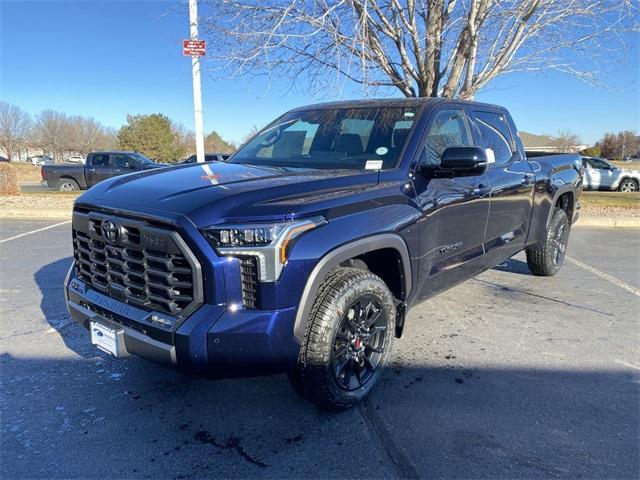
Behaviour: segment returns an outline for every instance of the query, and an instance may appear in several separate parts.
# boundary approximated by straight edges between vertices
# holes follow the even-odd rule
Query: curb
[[[581,215],[573,226],[580,227],[595,227],[618,228],[640,228],[640,217],[617,217],[595,216],[589,216]]]

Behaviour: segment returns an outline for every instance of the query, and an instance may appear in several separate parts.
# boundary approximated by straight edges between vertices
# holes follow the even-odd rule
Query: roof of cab
[[[348,100],[313,104],[297,107],[290,111],[301,111],[315,109],[359,108],[386,107],[421,107],[428,104],[441,104],[445,103],[458,104],[462,103],[479,107],[487,107],[504,109],[497,105],[465,100],[436,97],[415,97],[413,98],[388,98],[370,99]]]

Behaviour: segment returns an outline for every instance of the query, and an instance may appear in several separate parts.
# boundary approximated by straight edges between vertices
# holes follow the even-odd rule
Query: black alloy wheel
[[[385,346],[386,331],[388,327],[388,321],[378,300],[370,295],[364,295],[355,301],[344,314],[334,339],[331,362],[334,379],[340,388],[349,391],[358,389],[365,385],[373,376],[383,357]]]
[[[569,235],[569,226],[564,223],[559,223],[553,236],[551,242],[553,246],[552,261],[555,266],[561,266],[563,263],[565,258]]]

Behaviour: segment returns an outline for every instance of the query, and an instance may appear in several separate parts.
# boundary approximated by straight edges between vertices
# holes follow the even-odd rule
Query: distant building
[[[556,144],[556,138],[545,135],[537,135],[526,132],[520,131],[519,134],[524,146],[525,150],[536,152],[555,152],[559,150]],[[572,152],[578,152],[590,146],[588,145],[576,145],[571,147]]]

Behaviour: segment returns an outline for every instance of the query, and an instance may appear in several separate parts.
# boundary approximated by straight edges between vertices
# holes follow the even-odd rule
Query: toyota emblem
[[[105,220],[102,224],[102,232],[105,239],[108,243],[114,244],[118,242],[120,238],[121,233],[121,229],[120,225],[115,222],[111,220]]]

